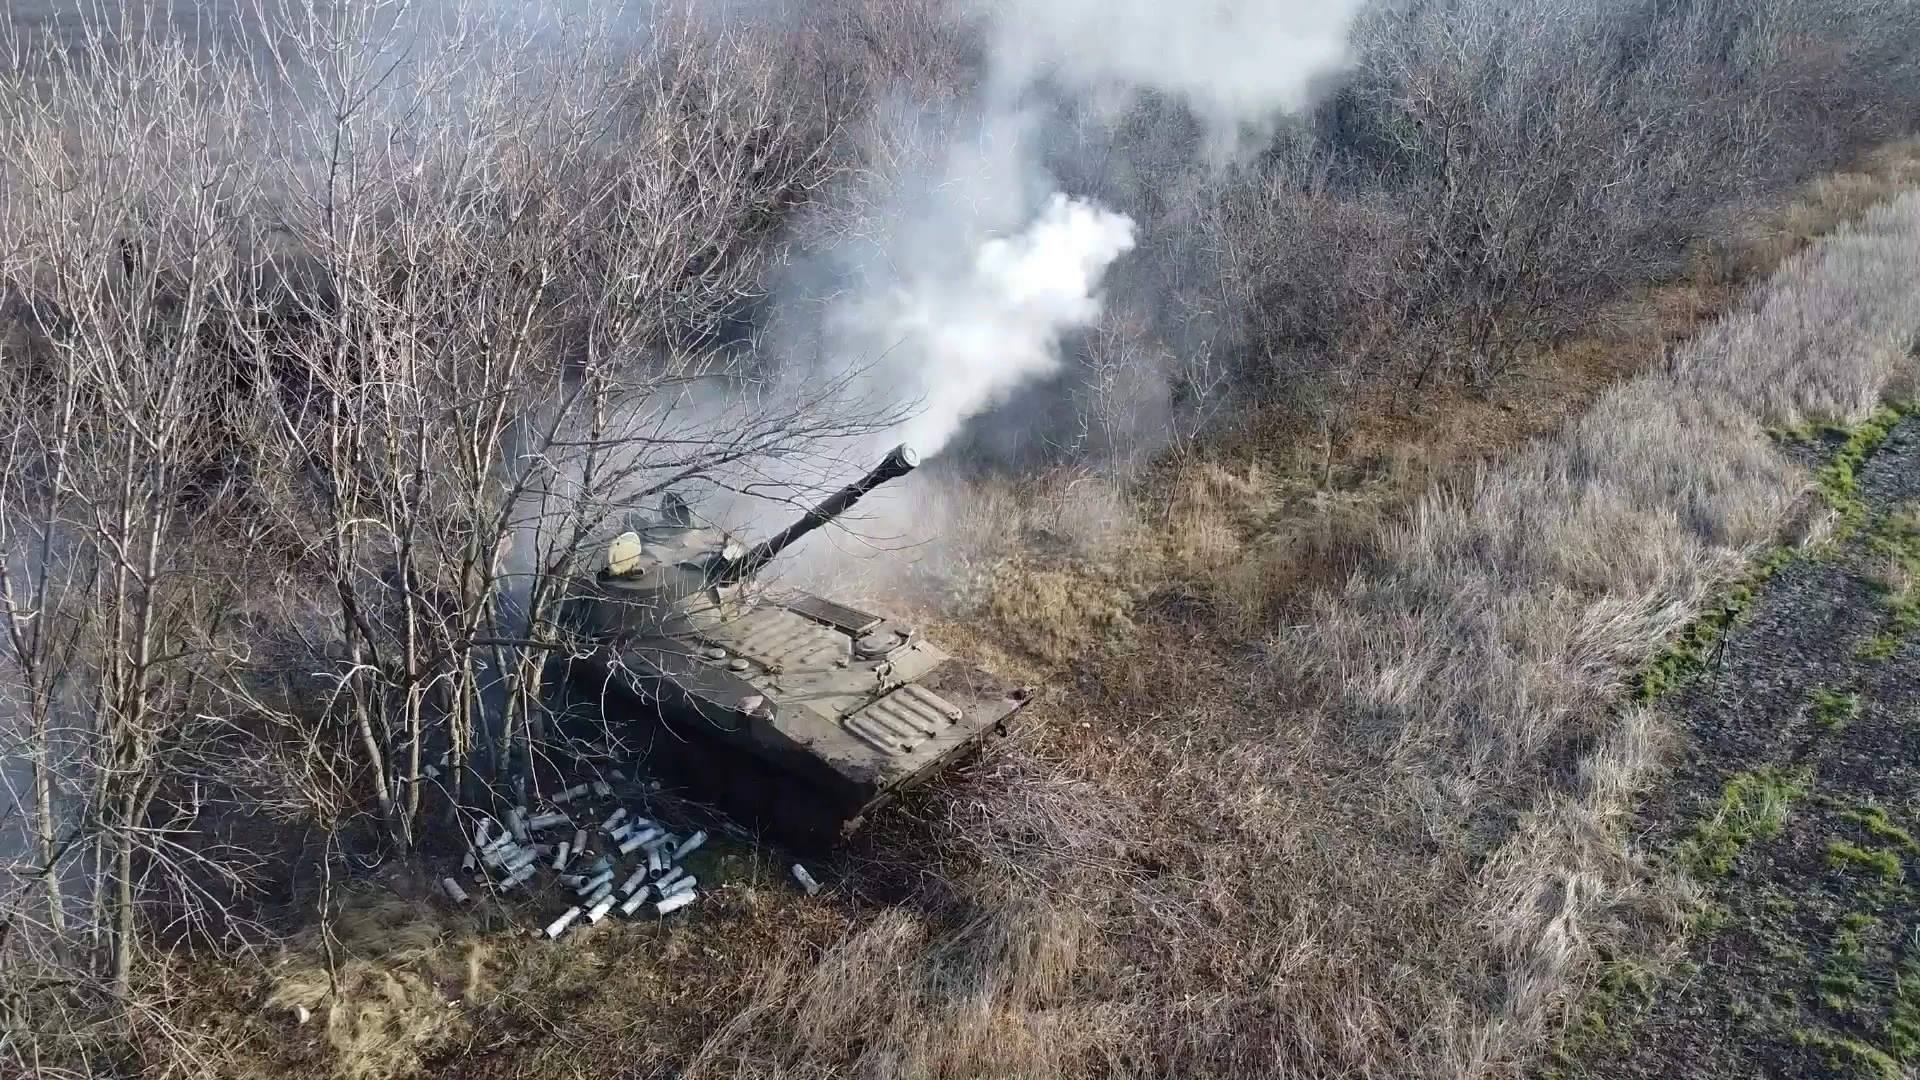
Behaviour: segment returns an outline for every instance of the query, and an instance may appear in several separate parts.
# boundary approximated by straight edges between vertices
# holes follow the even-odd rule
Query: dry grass
[[[112,1073],[163,1078],[369,1078],[419,1075],[444,1056],[471,1053],[478,1019],[505,1001],[519,960],[512,913],[486,899],[460,911],[425,899],[431,883],[408,871],[348,884],[337,890],[326,927],[312,926],[272,949],[232,955],[162,950],[141,970],[130,1046],[137,1057]]]
[[[1296,410],[1251,409],[1236,419],[1235,429],[1203,450],[1164,462],[1136,485],[1078,471],[968,486],[936,495],[937,506],[916,508],[937,520],[943,547],[921,565],[938,565],[941,586],[960,583],[959,593],[929,597],[925,617],[987,649],[1004,666],[1057,665],[1091,646],[1130,638],[1131,615],[1155,594],[1179,594],[1203,604],[1216,629],[1230,636],[1257,635],[1276,621],[1296,619],[1309,592],[1344,579],[1377,531],[1432,487],[1501,460],[1528,439],[1547,436],[1584,414],[1609,387],[1655,369],[1736,305],[1781,262],[1920,180],[1920,139],[1879,147],[1845,171],[1818,178],[1791,195],[1734,211],[1725,235],[1697,244],[1685,279],[1648,287],[1603,308],[1590,331],[1531,357],[1491,396],[1443,385],[1410,402],[1395,387],[1361,392],[1337,432],[1315,431]],[[877,602],[899,602],[901,579],[878,582],[819,581],[821,587],[863,590]],[[1854,412],[1858,405],[1822,397],[1812,406],[1834,415]],[[969,615],[957,625],[932,613],[957,607]]]
[[[1671,364],[1608,390],[1559,434],[1425,495],[1389,527],[1374,526],[1414,468],[1348,488],[1320,486],[1313,453],[1272,464],[1253,455],[1173,462],[1141,500],[1084,474],[974,491],[946,516],[975,615],[933,627],[963,652],[1033,674],[1079,659],[1079,676],[1051,686],[1030,727],[917,806],[846,866],[838,900],[795,901],[760,864],[731,874],[700,920],[667,927],[614,927],[563,948],[496,940],[479,1010],[452,1010],[471,933],[440,937],[434,961],[406,945],[343,983],[363,1005],[327,1022],[328,1062],[401,1072],[443,1052],[450,1075],[584,1075],[685,1066],[686,1076],[1517,1075],[1589,979],[1595,952],[1676,912],[1675,895],[1637,864],[1619,831],[1619,818],[1658,769],[1666,734],[1654,712],[1614,706],[1627,676],[1750,551],[1777,538],[1806,484],[1762,434],[1766,426],[1856,418],[1908,370],[1920,301],[1904,284],[1920,269],[1920,196],[1906,195],[1791,260],[1747,305],[1675,350]],[[1280,609],[1293,614],[1255,663],[1229,627],[1258,624]],[[1154,602],[1169,591],[1202,601],[1207,619],[1163,618]],[[1355,572],[1301,596],[1296,582],[1345,564]],[[312,962],[280,994],[315,990]]]
[[[1699,245],[1692,255],[1689,279],[1698,284],[1744,284],[1767,274],[1787,258],[1846,223],[1858,221],[1868,210],[1920,182],[1920,141],[1908,139],[1877,148],[1847,170],[1819,177],[1794,197],[1773,208],[1741,216],[1721,238]]]
[[[323,1034],[336,1075],[356,1079],[414,1074],[427,1056],[450,1045],[467,1027],[461,1007],[494,998],[493,946],[480,934],[472,920],[449,915],[426,903],[410,902],[384,891],[350,893],[326,933],[312,929],[290,944],[284,956],[271,968],[264,1009],[286,1015],[305,1009]]]
[[[1460,388],[1437,387],[1415,402],[1391,388],[1360,396],[1334,436],[1303,428],[1297,415],[1254,412],[1240,419],[1240,434],[1215,448],[1216,457],[1179,461],[1148,484],[1138,522],[1153,525],[1136,543],[1155,545],[1165,556],[1142,580],[1175,580],[1209,598],[1228,632],[1245,635],[1288,615],[1301,594],[1351,570],[1355,549],[1427,489],[1502,458],[1527,439],[1549,435],[1589,409],[1599,395],[1622,381],[1660,367],[1674,351],[1738,305],[1749,290],[1789,257],[1920,181],[1920,139],[1878,147],[1844,171],[1817,178],[1787,197],[1733,211],[1725,234],[1696,244],[1685,279],[1648,287],[1604,307],[1588,331],[1527,359],[1497,392],[1485,396]]]
[[[1652,713],[1614,707],[1630,674],[1752,551],[1775,540],[1801,498],[1806,481],[1771,445],[1762,427],[1806,419],[1857,420],[1908,367],[1920,320],[1920,196],[1906,194],[1791,261],[1745,306],[1676,351],[1669,366],[1610,390],[1561,434],[1421,499],[1344,586],[1317,595],[1304,626],[1280,632],[1257,667],[1226,649],[1198,647],[1180,623],[1142,622],[1126,659],[1059,701],[1056,721],[977,768],[936,824],[959,903],[902,907],[856,928],[811,966],[769,968],[752,1003],[706,1045],[697,1075],[1242,1075],[1489,1076],[1518,1074],[1590,974],[1595,951],[1672,903],[1628,851],[1618,820],[1659,765],[1663,731]],[[1194,472],[1168,563],[1220,567],[1238,548],[1235,505],[1258,507],[1258,473],[1218,468]]]
[[[1006,563],[996,567],[988,586],[987,616],[1006,629],[1005,644],[1051,665],[1061,665],[1087,653],[1124,642],[1130,635],[1132,598],[1127,590],[1096,577],[1067,570]]]
[[[330,930],[294,942],[256,987],[228,988],[248,1018],[229,1048],[204,1035],[195,1060],[288,1061],[297,1042],[313,1075],[384,1076],[444,1068],[450,1075],[564,1075],[678,1069],[691,1076],[1498,1075],[1519,1069],[1627,908],[1665,904],[1624,850],[1613,820],[1660,760],[1661,731],[1651,714],[1610,708],[1623,677],[1747,551],[1776,533],[1802,482],[1763,440],[1761,425],[1858,416],[1896,374],[1920,319],[1910,283],[1920,260],[1920,201],[1912,196],[1792,261],[1753,310],[1734,314],[1677,353],[1671,368],[1607,393],[1561,436],[1418,501],[1404,521],[1379,532],[1385,507],[1564,421],[1622,376],[1640,374],[1753,274],[1914,175],[1920,155],[1908,146],[1856,177],[1829,182],[1726,249],[1702,252],[1693,279],[1626,301],[1597,336],[1533,358],[1512,392],[1484,400],[1449,390],[1404,411],[1357,404],[1361,419],[1325,448],[1253,416],[1247,439],[1165,465],[1138,496],[1092,476],[1046,477],[1017,489],[966,489],[949,510],[952,566],[975,615],[935,633],[990,664],[1079,670],[1055,686],[1032,725],[843,866],[838,899],[798,903],[760,863],[720,877],[694,919],[576,934],[563,949],[489,935],[486,923],[384,895],[350,897]],[[1204,618],[1168,617],[1166,600],[1190,600]]]

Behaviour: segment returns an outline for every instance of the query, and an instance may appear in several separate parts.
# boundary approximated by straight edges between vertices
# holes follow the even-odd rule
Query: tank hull
[[[810,747],[792,745],[745,725],[731,728],[673,678],[636,676],[631,664],[610,664],[602,653],[556,661],[549,674],[564,744],[593,748],[589,755],[636,770],[722,811],[739,824],[796,849],[823,852],[857,832],[871,816],[904,793],[939,776],[972,755],[1028,703],[1025,691],[1003,687],[985,671],[952,660],[940,683],[950,686],[957,682],[1002,691],[978,696],[955,695],[964,709],[963,730],[932,755],[903,770],[851,769]]]
[[[548,672],[561,697],[561,756],[573,746],[632,763],[636,770],[691,790],[747,825],[801,846],[831,845],[900,793],[948,770],[1028,702],[1028,694],[953,656],[896,620],[806,592],[765,586],[756,572],[803,537],[827,525],[875,487],[912,471],[918,458],[902,444],[865,476],[825,499],[794,523],[749,550],[718,530],[699,527],[686,503],[675,501],[654,522],[638,521],[610,542],[604,566],[593,579],[579,581],[561,616],[583,648]]]

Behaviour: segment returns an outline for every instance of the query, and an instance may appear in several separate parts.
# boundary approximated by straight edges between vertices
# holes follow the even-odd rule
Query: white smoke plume
[[[968,272],[960,280],[915,282],[894,290],[887,300],[886,322],[903,356],[885,369],[906,383],[895,388],[920,403],[920,411],[897,432],[926,457],[939,452],[960,430],[965,421],[1001,403],[1023,384],[1054,374],[1060,366],[1059,341],[1064,332],[1093,325],[1101,311],[1097,285],[1107,266],[1134,246],[1134,223],[1124,216],[1056,192],[1027,231],[1011,237],[989,239],[980,246]]]
[[[981,19],[991,52],[974,122],[961,126],[993,146],[983,163],[974,147],[928,148],[948,172],[918,181],[946,194],[889,211],[903,217],[974,219],[905,221],[889,229],[877,267],[832,316],[849,364],[871,364],[868,382],[882,384],[870,401],[912,405],[916,416],[896,433],[928,456],[939,453],[968,421],[1060,371],[1063,336],[1093,326],[1101,316],[1100,281],[1109,266],[1135,246],[1135,224],[1124,215],[1057,191],[1038,164],[1035,116],[1022,106],[1027,93],[1043,83],[1081,99],[1120,103],[1139,90],[1152,90],[1182,99],[1214,132],[1217,151],[1278,114],[1306,104],[1316,80],[1346,64],[1348,31],[1361,0],[1213,0],[1191,5],[1152,0],[981,0],[966,9]],[[928,256],[927,247],[957,243],[974,253],[970,262],[955,268],[950,251]]]
[[[1001,409],[1045,408],[1069,337],[1096,327],[1105,312],[1103,278],[1141,239],[1135,220],[1057,182],[1042,163],[1049,147],[1075,142],[1050,109],[1069,101],[1095,123],[1110,123],[1146,90],[1184,103],[1213,135],[1213,154],[1240,150],[1278,115],[1307,104],[1320,79],[1347,64],[1349,27],[1363,0],[1209,0],[1187,5],[1156,0],[955,0],[952,9],[975,21],[986,54],[981,83],[959,112],[917,110],[913,87],[877,107],[865,133],[878,168],[866,171],[830,216],[836,224],[793,272],[781,318],[801,377],[858,375],[849,415],[907,414],[904,421],[873,439],[781,464],[754,488],[782,492],[783,506],[748,497],[723,515],[761,528],[869,466],[894,442],[908,442],[927,460],[949,451],[972,421]],[[848,516],[849,539],[823,534],[787,560],[845,567],[865,561],[833,557],[833,548],[861,534],[904,555],[928,535],[927,500],[939,497],[924,474],[916,482],[882,488]],[[1128,308],[1154,299],[1128,296]],[[1144,388],[1155,374],[1135,373]]]
[[[998,76],[1012,89],[1050,77],[1084,93],[1120,93],[1149,89],[1183,99],[1198,115],[1220,128],[1259,123],[1279,112],[1301,108],[1310,100],[1316,80],[1347,65],[1349,29],[1364,0],[1194,0],[1184,3],[1161,0],[997,0],[981,10],[991,20]]]

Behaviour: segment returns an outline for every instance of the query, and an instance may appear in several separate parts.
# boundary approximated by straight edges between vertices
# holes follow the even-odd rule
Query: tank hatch
[[[837,628],[853,636],[863,635],[883,621],[879,616],[809,594],[793,593],[775,597],[773,601],[799,614]]]

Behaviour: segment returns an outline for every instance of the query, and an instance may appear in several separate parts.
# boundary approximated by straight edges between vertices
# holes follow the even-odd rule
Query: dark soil
[[[1548,1075],[1568,1078],[1901,1077],[1920,1065],[1920,848],[1912,837],[1920,831],[1920,633],[1897,632],[1900,579],[1889,567],[1920,565],[1920,544],[1906,515],[1920,504],[1920,421],[1909,417],[1858,472],[1859,492],[1870,513],[1855,535],[1828,551],[1796,557],[1770,579],[1720,645],[1667,700],[1685,734],[1686,748],[1675,777],[1642,812],[1643,843],[1700,880],[1711,903],[1690,928],[1687,961],[1657,974],[1628,960],[1616,961],[1594,1006],[1575,1021]],[[1771,796],[1786,810],[1772,829],[1754,809]]]

